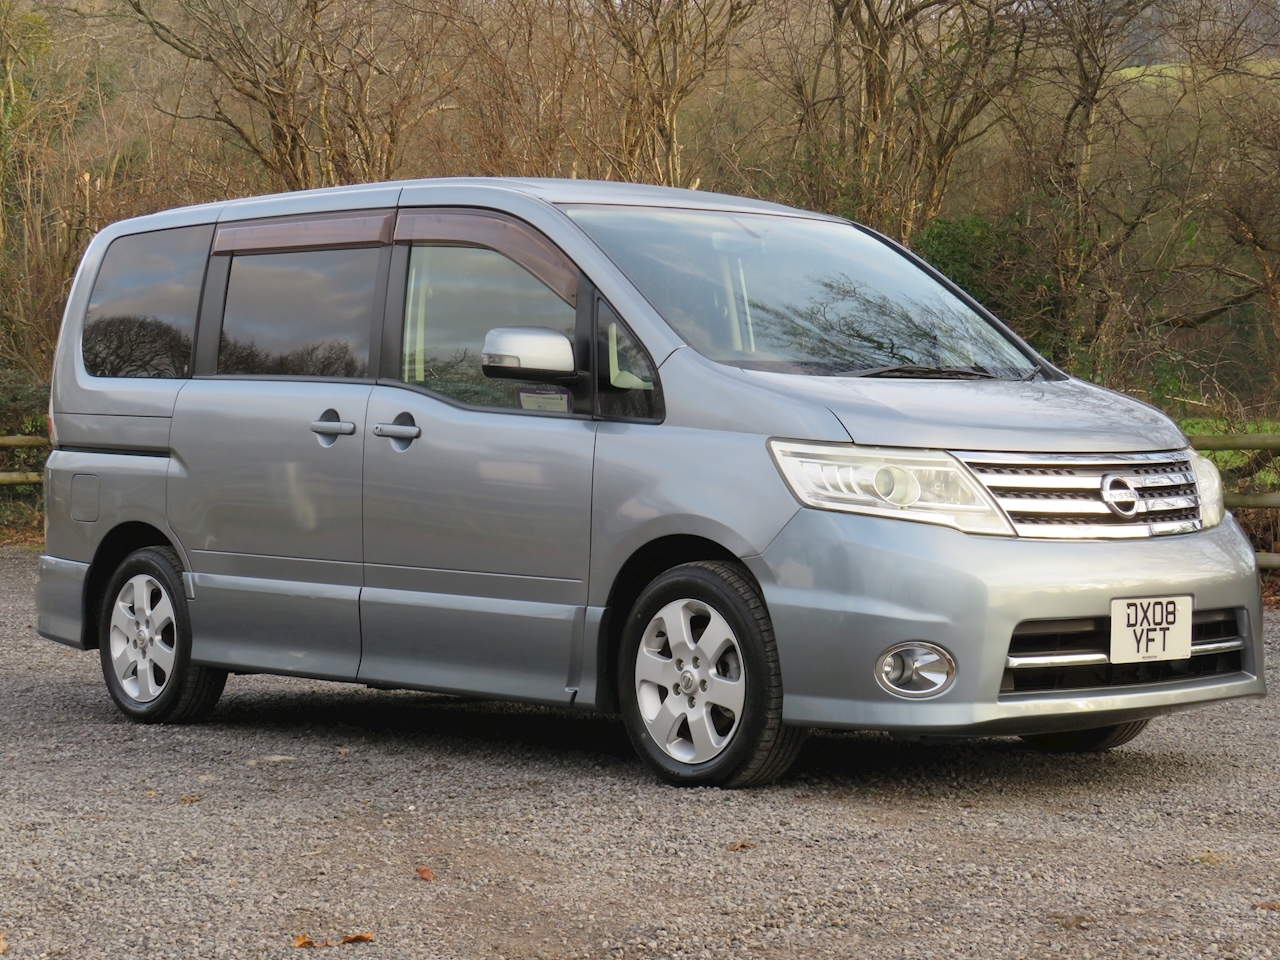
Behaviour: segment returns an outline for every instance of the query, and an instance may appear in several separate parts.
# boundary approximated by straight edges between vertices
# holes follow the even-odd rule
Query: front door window
[[[456,401],[477,406],[566,413],[570,410],[570,391],[565,387],[486,378],[481,368],[481,352],[488,330],[499,327],[545,327],[572,339],[575,335],[576,309],[520,265],[494,250],[478,246],[416,245],[410,254],[403,336],[403,379]]]

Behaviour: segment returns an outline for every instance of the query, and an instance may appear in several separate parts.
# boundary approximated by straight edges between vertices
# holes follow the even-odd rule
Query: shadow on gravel
[[[327,731],[346,739],[355,736],[391,749],[421,749],[437,738],[545,748],[606,756],[639,764],[620,719],[582,714],[576,715],[565,710],[408,691],[369,691],[354,687],[350,692],[272,693],[227,698],[209,721],[218,726],[298,731],[305,730],[311,735],[323,735]]]
[[[963,741],[905,742],[877,733],[849,734],[820,734],[811,736],[784,781],[819,788],[909,790],[926,795],[976,787],[1012,796],[1025,794],[1043,796],[1046,791],[1149,789],[1154,781],[1167,788],[1175,781],[1201,780],[1215,776],[1214,764],[1165,753],[1156,754],[1143,751],[1140,744],[1107,753],[1049,755],[1034,751],[1013,737]]]
[[[642,771],[619,718],[572,713],[565,710],[404,691],[370,691],[355,687],[348,691],[254,692],[231,696],[221,704],[210,723],[215,727],[301,732],[314,737],[330,736],[346,742],[355,737],[393,752],[428,751],[442,740],[463,751],[483,745],[536,748],[564,754],[565,760],[594,754]],[[964,741],[905,742],[877,733],[834,734],[823,732],[811,736],[781,786],[840,790],[907,789],[919,794],[977,786],[1010,794],[1042,794],[1045,789],[1149,787],[1153,776],[1164,782],[1213,776],[1212,765],[1180,763],[1177,755],[1144,753],[1140,744],[1107,754],[1048,756],[1029,749],[1013,738]]]

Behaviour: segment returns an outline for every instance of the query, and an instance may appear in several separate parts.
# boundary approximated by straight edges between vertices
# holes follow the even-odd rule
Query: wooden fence
[[[1190,437],[1192,445],[1200,451],[1280,451],[1280,434],[1242,434],[1238,435],[1202,435]],[[1280,509],[1280,493],[1256,493],[1248,494],[1227,492],[1225,496],[1225,507],[1231,508]],[[0,436],[0,448],[40,447],[49,445],[47,438],[35,436]],[[37,484],[44,480],[41,472],[0,472],[0,485]],[[1280,569],[1280,553],[1257,553],[1259,567],[1263,569]]]
[[[43,482],[43,472],[8,471],[0,473],[0,485],[38,484]],[[35,436],[0,436],[0,449],[9,448],[40,447],[47,446],[49,442],[47,438]]]

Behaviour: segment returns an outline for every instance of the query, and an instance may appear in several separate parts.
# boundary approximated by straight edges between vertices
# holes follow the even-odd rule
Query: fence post
[[[31,448],[48,446],[49,441],[46,437],[30,436],[0,436],[0,449]],[[8,485],[39,484],[43,482],[43,476],[42,472],[18,471],[0,472],[0,486]]]

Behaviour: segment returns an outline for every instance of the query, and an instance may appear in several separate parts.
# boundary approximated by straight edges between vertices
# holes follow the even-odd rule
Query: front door
[[[354,679],[360,659],[359,593],[362,581],[361,489],[366,415],[373,382],[368,368],[370,339],[380,269],[385,273],[390,248],[369,247],[261,252],[233,249],[210,275],[228,277],[214,370],[189,382],[178,397],[171,430],[172,465],[168,485],[168,516],[191,561],[193,658],[207,664],[338,679]]]
[[[583,629],[589,561],[591,484],[596,424],[570,389],[488,379],[481,372],[481,348],[489,328],[537,325],[576,338],[576,270],[571,290],[563,283],[569,268],[548,267],[547,259],[564,256],[553,248],[537,260],[518,249],[499,252],[501,232],[484,223],[488,216],[435,219],[427,242],[412,243],[397,259],[407,264],[402,308],[397,309],[392,364],[382,368],[401,382],[374,387],[365,424],[364,516],[365,584],[361,602],[363,638],[362,680],[547,702],[567,702],[572,653]],[[523,228],[520,241],[527,247],[539,239]]]

